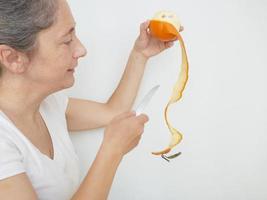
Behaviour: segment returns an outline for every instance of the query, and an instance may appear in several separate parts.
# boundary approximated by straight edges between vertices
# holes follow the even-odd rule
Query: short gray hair
[[[56,19],[56,13],[58,6],[58,0],[0,0],[0,45],[3,44],[7,45],[19,51],[28,52],[34,49],[36,41],[37,35],[40,31],[49,27],[53,24]],[[0,67],[1,69],[1,62]]]

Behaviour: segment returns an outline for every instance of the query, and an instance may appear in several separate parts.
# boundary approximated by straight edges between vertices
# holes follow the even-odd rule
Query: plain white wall
[[[267,49],[267,1],[261,0],[231,0],[222,1],[170,0],[166,1],[158,0],[149,1],[137,0],[133,1],[125,0],[106,1],[102,0],[69,0],[70,5],[77,23],[77,34],[88,50],[88,56],[81,60],[75,73],[76,81],[74,86],[66,91],[71,96],[89,99],[102,102],[106,101],[116,87],[121,77],[131,49],[139,31],[139,24],[143,21],[152,17],[157,10],[170,10],[176,12],[185,28],[182,33],[187,49],[190,67],[190,77],[182,100],[170,108],[170,118],[173,125],[185,135],[182,143],[175,148],[174,152],[182,151],[182,155],[169,163],[161,158],[151,155],[151,151],[161,150],[169,143],[170,135],[164,122],[163,111],[171,93],[172,87],[177,77],[181,61],[179,44],[158,56],[153,58],[148,62],[143,80],[136,100],[137,104],[148,90],[157,84],[162,85],[146,110],[150,118],[139,146],[127,155],[122,162],[115,177],[109,197],[110,200],[160,200],[164,199],[171,200],[267,200],[267,186],[267,81],[266,77],[267,67],[266,53]],[[81,169],[84,176],[92,163],[102,140],[103,134],[103,128],[74,134],[72,139],[81,161]]]

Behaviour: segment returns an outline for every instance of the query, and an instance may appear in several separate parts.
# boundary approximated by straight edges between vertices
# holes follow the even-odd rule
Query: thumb
[[[144,114],[141,114],[136,117],[139,122],[143,124],[149,121],[149,117],[148,116]]]

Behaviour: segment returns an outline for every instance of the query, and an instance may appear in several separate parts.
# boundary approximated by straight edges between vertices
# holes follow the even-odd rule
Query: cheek
[[[64,45],[55,50],[54,52],[50,52],[48,56],[45,58],[44,62],[46,70],[45,71],[51,75],[51,72],[55,76],[62,74],[64,75],[65,71],[66,73],[68,68],[69,69],[72,63],[72,57],[70,48],[66,47],[65,48]]]
[[[68,60],[69,57],[71,57],[71,48],[68,46],[64,44],[60,43],[54,41],[46,45],[43,45],[40,52],[41,60],[44,60],[49,63],[54,62],[61,63],[67,60]]]
[[[57,55],[55,59],[60,63],[65,64],[63,63],[67,64],[72,62],[73,58],[73,54],[72,47],[70,46],[64,45],[58,50]],[[67,65],[66,67],[68,67]]]
[[[43,48],[38,51],[38,53],[34,55],[32,62],[31,60],[32,70],[31,77],[34,79],[38,77],[39,81],[41,79],[45,79],[49,78],[53,79],[60,78],[60,76],[64,77],[67,72],[67,68],[68,70],[72,65],[72,52],[71,47],[67,46],[60,44],[62,45],[54,46],[50,46],[50,48]]]

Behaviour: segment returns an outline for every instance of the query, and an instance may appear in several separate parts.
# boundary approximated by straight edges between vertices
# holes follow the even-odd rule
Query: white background
[[[136,101],[135,106],[150,88],[157,84],[162,85],[145,111],[150,118],[139,146],[126,156],[119,167],[109,195],[109,200],[196,200],[267,200],[267,116],[267,62],[266,58],[267,46],[267,1],[259,0],[194,1],[164,0],[115,0],[111,1],[97,0],[69,0],[70,5],[77,23],[77,34],[88,50],[88,56],[82,59],[75,73],[76,81],[74,86],[66,91],[71,96],[104,102],[108,99],[117,85],[121,77],[131,49],[139,31],[139,24],[147,19],[153,17],[154,13],[160,10],[170,10],[177,14],[185,29],[182,33],[187,49],[190,67],[189,80],[182,99],[170,108],[170,118],[172,125],[182,132],[184,136],[182,143],[175,148],[173,152],[182,151],[182,155],[169,163],[159,157],[151,155],[151,151],[161,150],[169,144],[170,134],[164,122],[163,110],[170,96],[172,88],[178,75],[181,60],[179,42],[172,48],[153,58],[148,62],[143,80]],[[84,176],[87,172],[94,159],[102,140],[103,134],[103,129],[75,133],[72,139],[81,160],[81,168]]]

